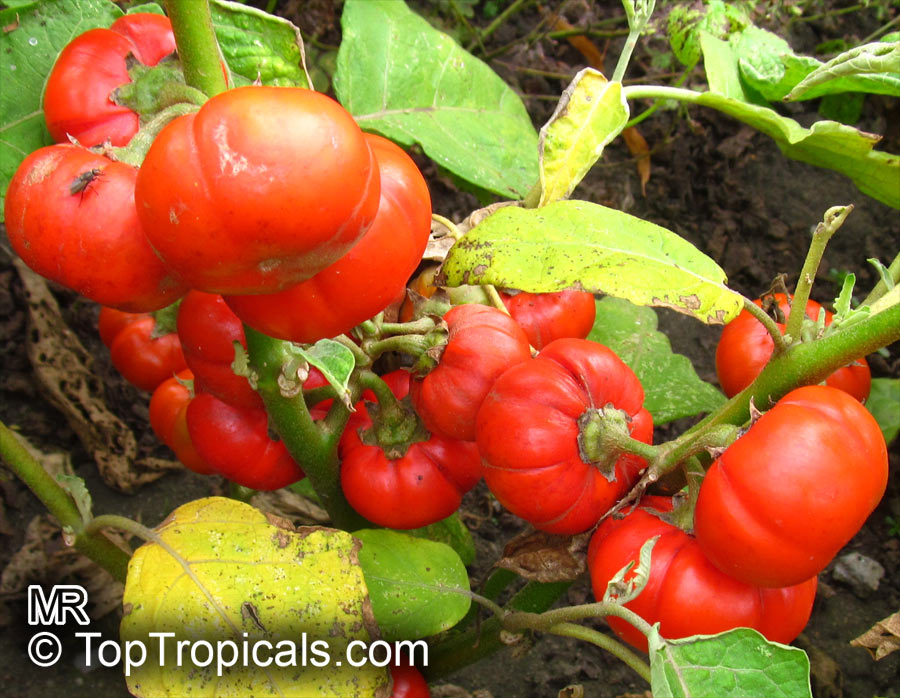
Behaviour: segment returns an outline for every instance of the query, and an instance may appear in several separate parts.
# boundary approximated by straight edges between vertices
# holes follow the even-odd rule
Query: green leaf
[[[388,641],[402,639],[412,640],[436,634],[450,628],[465,616],[471,604],[467,572],[458,555],[447,545],[414,537],[395,531],[384,529],[367,529],[353,533],[363,544],[359,557],[369,591],[373,611],[384,638]]]
[[[443,167],[478,186],[508,198],[523,198],[538,181],[537,135],[520,98],[488,66],[459,47],[449,36],[435,29],[398,0],[346,0],[342,17],[343,34],[334,85],[338,98],[364,129],[377,132],[407,147],[419,143],[427,155]]]
[[[246,79],[248,84],[258,79],[265,85],[309,87],[304,66],[303,44],[298,28],[287,20],[243,4],[221,0],[211,0],[210,9],[218,42],[231,70]]]
[[[715,37],[705,32],[701,32],[699,37],[704,59],[704,66],[710,91],[732,98],[744,101],[749,101],[741,82],[737,59],[731,44]]]
[[[749,26],[737,37],[733,38],[739,67],[744,80],[767,100],[772,101],[780,100],[787,95],[790,90],[822,63],[812,57],[800,56],[794,53],[787,42],[776,34],[754,26]]]
[[[192,501],[176,509],[157,529],[158,540],[141,546],[130,560],[123,601],[124,615],[120,628],[121,642],[142,642],[148,651],[143,665],[126,667],[126,680],[132,695],[145,698],[273,696],[315,696],[339,698],[372,696],[387,690],[388,672],[370,665],[355,667],[345,660],[351,642],[369,643],[378,633],[372,622],[364,576],[357,558],[360,543],[346,532],[318,527],[293,528],[288,523],[236,500],[215,497]],[[205,666],[194,664],[191,647],[197,647],[198,662],[213,654],[234,666],[223,668],[217,660]],[[310,662],[313,641],[328,651],[326,661]],[[176,642],[190,642],[183,661],[177,660]],[[262,667],[252,658],[255,647],[261,660],[272,659],[268,667]],[[167,640],[150,633],[172,633]],[[199,641],[213,645],[206,651]],[[158,654],[163,641],[165,655]]]
[[[654,424],[659,425],[677,419],[715,410],[726,401],[719,390],[698,377],[691,362],[686,356],[672,352],[668,337],[658,330],[658,317],[652,309],[637,306],[623,299],[608,297],[597,302],[597,313],[594,327],[587,338],[611,348],[635,373],[640,380],[645,392],[644,405],[653,416]]]
[[[131,6],[126,10],[126,14],[151,13],[156,14],[165,15],[165,10],[157,3],[153,2],[149,2]]]
[[[895,208],[900,208],[900,156],[872,149],[881,137],[836,122],[819,120],[808,130],[792,119],[781,116],[770,108],[758,106],[712,93],[703,93],[691,102],[716,109],[752,126],[773,138],[783,153],[790,158],[842,173],[850,177],[862,192]]]
[[[501,208],[480,223],[451,248],[442,268],[449,285],[486,284],[532,292],[550,292],[572,287],[625,298],[637,304],[668,307],[688,314],[706,323],[725,323],[734,318],[742,308],[741,296],[727,288],[725,275],[715,262],[685,240],[668,230],[625,213],[587,202],[573,200],[557,202],[539,209]]]
[[[810,99],[827,95],[850,92],[896,95],[900,89],[900,43],[875,42],[848,51],[825,64],[815,58],[795,54],[788,43],[778,35],[751,25],[743,31],[735,43],[742,77],[768,100],[773,101],[785,99]]]
[[[891,444],[897,437],[900,432],[900,379],[884,378],[877,378],[872,380],[870,395],[865,404],[867,408],[875,418],[881,429],[887,444]]]
[[[815,69],[793,88],[786,99],[810,99],[818,96],[840,92],[853,91],[876,93],[897,96],[900,92],[900,40],[890,43],[876,42],[857,47],[843,53]]]
[[[654,698],[686,698],[700,696],[714,696],[721,698],[811,698],[809,659],[804,651],[796,648],[768,641],[757,631],[745,628],[740,628],[713,636],[698,636],[677,640],[663,640],[655,629],[649,636],[649,650],[651,670],[651,687]]]
[[[305,359],[310,364],[320,370],[325,378],[337,391],[339,399],[349,406],[351,401],[348,386],[350,377],[355,367],[355,359],[351,350],[342,344],[331,339],[321,339],[309,348],[293,347],[294,351]]]
[[[425,527],[404,531],[409,535],[447,544],[458,554],[464,565],[469,566],[475,561],[476,555],[475,545],[471,533],[462,521],[458,513],[454,512],[451,516]]]
[[[629,107],[622,95],[622,85],[618,82],[610,82],[597,70],[586,68],[578,73],[566,89],[554,113],[541,130],[539,143],[541,195],[539,206],[567,198],[603,153],[604,147],[622,131],[629,118]]]
[[[860,93],[826,94],[819,103],[818,112],[823,118],[851,126],[855,125],[861,119],[866,94]]]
[[[42,108],[42,95],[44,84],[59,53],[70,40],[89,29],[108,26],[123,13],[117,6],[107,0],[61,0],[57,2],[44,2],[31,9],[20,9],[18,15],[19,21],[13,30],[0,32],[0,122],[0,211],[2,208],[9,182],[21,162],[29,153],[53,142],[45,126]]]

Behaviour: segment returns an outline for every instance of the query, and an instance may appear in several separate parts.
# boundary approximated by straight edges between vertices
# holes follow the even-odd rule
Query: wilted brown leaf
[[[875,660],[879,660],[900,649],[900,611],[877,623],[865,633],[851,641],[851,645],[867,648]]]
[[[18,258],[14,264],[23,284],[28,306],[29,322],[27,350],[37,381],[50,403],[62,412],[88,452],[92,455],[106,484],[123,492],[131,493],[142,485],[157,479],[166,471],[183,467],[178,462],[154,458],[138,458],[137,440],[128,426],[108,409],[103,399],[102,383],[92,370],[93,358],[65,324],[56,301],[43,278],[31,271]]]
[[[586,571],[586,549],[590,534],[586,533],[570,537],[558,536],[538,531],[523,533],[511,540],[505,548],[503,558],[497,563],[498,567],[510,570],[529,580],[545,583],[565,581],[572,581]]]
[[[294,525],[303,525],[326,524],[330,520],[326,511],[315,503],[287,489],[275,490],[277,491],[258,492],[252,497],[249,503],[261,511],[274,514],[289,521]]]

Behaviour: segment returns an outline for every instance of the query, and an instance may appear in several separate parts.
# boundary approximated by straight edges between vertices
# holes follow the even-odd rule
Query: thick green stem
[[[178,54],[183,66],[186,83],[211,97],[225,91],[227,87],[222,58],[216,38],[207,0],[167,0],[166,5],[167,13],[172,23]]]
[[[819,383],[836,370],[857,359],[892,343],[900,340],[900,304],[896,304],[836,333],[813,342],[800,344],[792,347],[781,356],[773,358],[750,386],[727,402],[724,406],[697,424],[683,436],[693,435],[719,424],[743,425],[750,417],[750,400],[760,409],[767,409],[788,392],[799,386]]]
[[[773,356],[779,355],[788,349],[788,345],[785,341],[784,336],[773,319],[759,306],[747,298],[744,298],[744,309],[751,314],[765,327],[774,342]]]
[[[75,534],[74,548],[109,572],[118,581],[125,582],[129,555],[103,535],[88,531],[81,514],[69,494],[24,447],[6,425],[0,422],[0,456],[8,466],[29,488],[59,522],[62,527],[71,529]]]
[[[812,238],[809,250],[800,274],[793,296],[791,313],[787,320],[784,333],[792,344],[801,341],[801,330],[806,316],[805,311],[807,303],[814,280],[827,244],[853,209],[852,205],[832,207],[825,214],[823,222],[818,224]],[[792,312],[797,308],[799,312]]]
[[[372,526],[350,506],[343,494],[340,483],[337,444],[351,412],[336,399],[323,425],[317,424],[310,415],[302,391],[288,396],[282,394],[278,380],[284,365],[291,361],[290,343],[274,339],[245,326],[245,330],[250,366],[258,373],[257,388],[265,404],[271,423],[285,444],[292,456],[303,469],[335,526],[345,530],[355,530]]]

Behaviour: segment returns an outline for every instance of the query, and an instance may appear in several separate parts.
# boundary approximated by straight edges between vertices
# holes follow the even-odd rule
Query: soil
[[[860,289],[870,288],[876,279],[867,257],[888,261],[900,242],[900,221],[895,211],[859,193],[846,177],[784,158],[770,139],[710,110],[661,110],[638,127],[651,148],[651,177],[643,194],[634,159],[618,139],[573,196],[618,208],[676,231],[719,262],[735,289],[753,298],[768,289],[776,274],[786,273],[791,284],[805,257],[810,232],[828,207],[852,202],[856,208],[827,251],[813,294],[822,303],[833,299],[838,289],[829,270],[855,272]],[[831,566],[822,573],[812,620],[796,643],[808,651],[812,661],[814,695],[818,698],[900,696],[900,651],[876,663],[866,651],[848,642],[900,608],[900,537],[890,522],[900,520],[900,447],[891,448],[891,478],[882,502],[847,548],[878,562],[886,570],[877,591],[868,595],[836,580]],[[95,513],[120,513],[153,526],[184,501],[225,492],[223,481],[175,470],[128,496],[101,481],[95,464],[59,412],[43,398],[26,355],[27,313],[23,289],[4,239],[0,253],[0,418],[42,450],[69,452],[76,474],[84,478],[93,497]],[[630,669],[597,648],[566,639],[538,636],[528,648],[518,646],[439,681],[498,698],[546,698],[573,684],[582,684],[585,696],[610,697],[643,693],[648,687]],[[66,647],[66,661],[51,669],[34,668],[23,652],[33,630],[25,625],[23,594],[0,597],[0,624],[5,625],[0,650],[0,684],[9,698],[127,696],[120,669],[79,670],[75,646]],[[536,69],[570,76],[584,65],[584,58],[564,40],[527,40],[543,18],[536,4],[528,3],[485,42],[486,51],[513,44],[493,65],[522,94],[538,128],[555,106],[545,95],[558,95],[566,81],[533,73]],[[152,437],[147,420],[148,396],[125,383],[114,370],[96,332],[97,306],[55,287],[64,321],[93,356],[107,406],[136,434],[140,457],[172,458]],[[481,488],[465,500],[463,515],[472,526],[480,556],[472,577],[483,578],[508,539],[523,529],[523,523],[500,509]],[[870,8],[835,18],[827,13],[838,4],[828,1],[815,4],[822,20],[793,23],[787,37],[796,50],[811,52],[818,43],[833,39],[860,40],[883,23]],[[28,525],[43,509],[18,480],[0,478],[0,570],[22,545]],[[662,329],[669,334],[674,350],[689,356],[701,378],[715,383],[713,355],[720,328],[708,327],[668,311],[659,311]],[[457,221],[480,205],[474,195],[461,192],[424,157],[416,156],[430,183],[436,211]],[[884,149],[900,153],[900,110],[897,100],[869,97],[859,127],[885,135]],[[566,15],[572,23],[622,14],[618,2],[568,2]],[[313,2],[320,43],[337,45],[340,30],[329,2]],[[662,50],[658,41],[643,42],[628,76],[654,78],[653,51]],[[870,356],[874,376],[900,376],[897,346],[888,357]],[[438,12],[450,3],[420,2],[417,6],[436,21],[455,26],[459,19]],[[581,604],[593,598],[584,578],[573,585],[564,601]],[[37,556],[29,582],[53,580],[54,566]],[[108,637],[116,637],[117,612],[91,626]],[[815,119],[814,105],[803,104],[791,115],[807,125]],[[606,73],[610,75],[622,41],[615,36],[608,47]],[[297,4],[285,1],[279,11],[296,21]],[[685,428],[681,422],[659,432],[658,442]],[[472,23],[487,25],[478,4]]]

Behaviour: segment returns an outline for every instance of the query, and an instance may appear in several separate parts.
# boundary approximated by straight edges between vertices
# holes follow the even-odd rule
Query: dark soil
[[[620,139],[608,148],[601,161],[574,196],[618,208],[676,231],[721,263],[735,289],[753,298],[768,289],[775,275],[785,273],[792,284],[805,256],[810,232],[828,207],[852,202],[857,207],[828,249],[813,296],[828,303],[838,292],[830,270],[855,272],[860,289],[869,289],[876,279],[867,257],[888,261],[900,242],[900,219],[893,210],[859,193],[846,177],[784,158],[770,139],[710,110],[660,111],[639,126],[652,151],[652,175],[643,195],[633,159]],[[900,608],[900,538],[888,520],[900,521],[900,448],[891,450],[891,476],[885,498],[847,548],[879,562],[886,572],[876,593],[866,596],[835,580],[830,567],[820,575],[820,589],[809,626],[796,643],[811,654],[816,698],[900,696],[900,652],[878,662],[848,642]],[[102,483],[96,467],[58,411],[42,399],[25,352],[26,312],[22,289],[4,239],[0,255],[0,416],[42,450],[70,452],[76,473],[85,479],[93,496],[95,513],[120,513],[154,526],[181,502],[224,491],[223,481],[182,472],[171,472],[134,495],[121,494]],[[444,679],[472,691],[484,689],[496,698],[552,697],[569,684],[583,684],[586,696],[610,697],[642,693],[648,688],[631,670],[593,646],[552,637],[538,637],[527,653],[519,646]],[[5,624],[0,651],[0,692],[12,698],[66,698],[127,696],[120,669],[78,670],[75,649],[67,648],[65,661],[52,669],[34,668],[23,652],[33,630],[24,625],[22,594],[0,599],[0,624]],[[558,94],[566,82],[525,71],[535,69],[571,75],[583,66],[584,58],[564,40],[526,41],[542,18],[532,2],[487,41],[488,50],[519,41],[494,67],[521,91],[538,127],[547,119],[555,104],[541,96]],[[57,294],[65,320],[78,338],[94,355],[108,405],[138,436],[142,456],[170,457],[150,434],[147,419],[148,396],[127,385],[112,368],[96,333],[97,307],[61,289]],[[475,578],[483,576],[522,523],[499,509],[481,489],[467,498],[463,516],[472,524],[480,552]],[[33,496],[15,479],[0,480],[0,570],[21,546],[29,522],[43,510]],[[689,356],[701,377],[715,383],[713,355],[720,328],[708,327],[667,311],[660,311],[661,326],[670,336],[674,350]],[[839,18],[793,24],[789,39],[797,51],[808,51],[828,39],[858,40],[878,27],[873,11],[862,10]],[[458,221],[479,204],[473,195],[462,193],[424,158],[417,159],[430,182],[436,211]],[[896,99],[867,98],[861,128],[886,135],[885,149],[900,153],[900,109]],[[567,16],[572,23],[622,14],[618,2],[569,2]],[[322,43],[337,44],[339,30],[328,2],[314,2]],[[870,356],[874,376],[899,376],[897,346],[888,358]],[[661,49],[659,42],[647,41],[628,75],[653,74],[647,47]],[[437,10],[449,3],[422,2],[417,5],[437,21],[456,26],[458,20]],[[588,583],[581,579],[568,591],[569,604],[592,600]],[[117,613],[91,627],[115,638]],[[608,48],[607,74],[611,73],[622,40],[615,37]],[[47,565],[37,561],[32,582],[47,580]],[[794,118],[809,124],[817,114],[801,111]],[[289,18],[298,5],[288,2],[279,4]],[[816,4],[819,13],[840,5],[828,1]],[[657,441],[669,437],[674,428],[659,431]],[[487,25],[477,9],[472,22]]]

